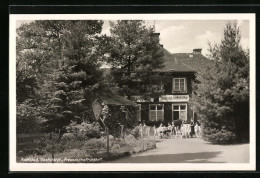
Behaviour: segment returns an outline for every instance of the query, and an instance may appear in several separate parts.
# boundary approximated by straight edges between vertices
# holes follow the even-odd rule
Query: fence
[[[17,137],[17,159],[18,161],[21,157],[25,157],[28,155],[42,155],[46,152],[50,152],[52,155],[53,160],[54,158],[54,144],[58,143],[60,139],[59,138],[59,134],[55,133],[40,133],[36,134],[18,134]]]
[[[78,153],[82,150],[82,147],[85,152],[95,156],[100,156],[105,159],[109,159],[111,158],[120,152],[120,154],[125,155],[145,151],[145,150],[154,148],[156,139],[154,135],[154,127],[149,127],[140,126],[135,129],[139,133],[137,138],[132,135],[132,140],[131,139],[131,134],[125,135],[125,136],[129,136],[124,138],[124,136],[118,138],[112,138],[111,140],[109,133],[105,135],[99,139],[96,138],[92,139],[87,138],[80,140],[79,138],[73,139],[66,141],[65,137],[58,133],[50,133],[28,134],[17,134],[17,162],[21,162],[22,159],[31,158],[43,158],[48,157],[51,161],[48,162],[54,162],[54,159],[58,159],[62,155],[66,157],[72,157],[71,153],[74,149],[74,152],[77,157],[83,157],[87,154]],[[130,148],[133,149],[129,151],[126,145],[126,143],[132,142],[131,141],[134,141],[135,148]],[[130,140],[126,139],[130,137]]]
[[[166,139],[173,138],[184,138],[197,137],[201,137],[202,133],[202,129],[201,126],[195,125],[197,126],[193,127],[193,132],[190,125],[186,124],[183,125],[179,127],[177,127],[169,126],[171,127],[160,127],[156,128],[154,127],[144,126],[140,125],[140,130],[142,137],[142,138],[147,139],[149,140],[154,139],[154,140],[162,138]]]

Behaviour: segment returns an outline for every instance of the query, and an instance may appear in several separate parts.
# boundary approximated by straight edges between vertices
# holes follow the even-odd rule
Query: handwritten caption
[[[34,158],[31,157],[27,158],[21,158],[21,162],[34,163],[50,163],[48,162],[63,163],[65,162],[70,163],[75,163],[80,162],[78,163],[85,162],[98,162],[102,161],[102,158],[53,158],[55,159],[49,158]]]

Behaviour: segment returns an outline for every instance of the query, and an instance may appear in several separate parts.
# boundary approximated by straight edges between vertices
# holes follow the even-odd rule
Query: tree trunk
[[[131,63],[130,56],[128,58],[128,73],[130,76],[130,67]]]

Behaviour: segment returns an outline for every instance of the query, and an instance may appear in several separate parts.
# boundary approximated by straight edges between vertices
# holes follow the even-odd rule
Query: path
[[[112,161],[110,163],[249,163],[249,144],[227,145],[214,145],[202,140],[198,138],[192,138],[190,139],[168,139],[162,140],[156,143],[157,148],[152,150],[151,150]]]

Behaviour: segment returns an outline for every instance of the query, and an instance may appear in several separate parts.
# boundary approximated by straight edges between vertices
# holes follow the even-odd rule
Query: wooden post
[[[153,129],[154,137],[154,143],[156,140],[156,135],[155,130],[156,132],[155,127],[154,125]]]
[[[142,149],[144,152],[144,144],[143,131],[143,123],[141,126],[141,131],[142,135],[141,133],[142,139]]]
[[[109,129],[110,128],[106,127],[107,137],[107,159],[109,159]]]
[[[54,163],[54,149],[53,136],[53,132],[51,132],[51,138],[52,152],[52,163]]]
[[[151,130],[149,125],[148,130],[148,136],[147,134],[148,140],[150,140],[150,132]]]

